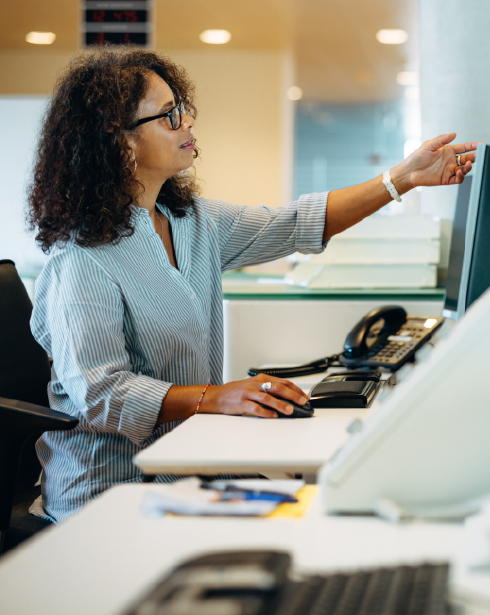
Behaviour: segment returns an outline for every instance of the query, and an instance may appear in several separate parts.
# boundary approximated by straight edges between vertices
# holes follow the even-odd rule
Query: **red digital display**
[[[102,45],[108,43],[125,45],[123,44],[148,45],[148,37],[147,33],[114,33],[94,32],[94,33],[85,33],[85,42],[86,46],[95,44],[98,45]]]
[[[108,43],[119,45],[129,44],[147,46],[151,44],[151,3],[146,0],[130,0],[126,1],[102,0],[89,0],[81,3],[84,36],[82,45],[87,46],[97,44],[102,45]]]
[[[86,23],[139,23],[147,21],[147,10],[86,10]]]

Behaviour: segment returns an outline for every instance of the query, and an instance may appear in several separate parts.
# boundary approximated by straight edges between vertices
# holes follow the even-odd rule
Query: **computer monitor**
[[[448,267],[445,298],[442,316],[456,320],[458,316],[458,304],[465,249],[465,239],[468,211],[469,206],[472,181],[472,176],[468,176],[465,180],[459,187],[455,213],[453,224]]]
[[[445,304],[442,315],[457,320],[462,317],[467,309],[490,285],[490,269],[488,265],[490,253],[490,145],[479,144],[478,148],[471,189],[466,185],[468,178],[460,187],[454,223],[449,263]],[[469,203],[466,216],[466,201],[469,192]]]

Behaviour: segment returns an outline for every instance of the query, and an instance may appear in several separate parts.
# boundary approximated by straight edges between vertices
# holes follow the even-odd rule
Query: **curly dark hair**
[[[137,118],[137,109],[148,88],[147,76],[152,71],[161,77],[171,88],[176,101],[184,102],[187,114],[196,118],[197,111],[194,102],[194,88],[184,69],[166,58],[149,51],[134,48],[106,46],[81,53],[71,61],[68,67],[58,80],[45,116],[39,140],[32,181],[28,191],[28,222],[30,230],[37,230],[36,239],[45,253],[53,246],[65,244],[71,237],[80,246],[92,246],[108,243],[116,243],[123,237],[130,236],[134,231],[131,221],[131,205],[136,203],[134,196],[140,185],[133,176],[126,136],[128,129]],[[193,170],[188,170],[171,177],[162,185],[157,202],[164,203],[176,217],[182,217],[192,210],[193,194],[199,192]],[[194,158],[200,154],[196,148]]]

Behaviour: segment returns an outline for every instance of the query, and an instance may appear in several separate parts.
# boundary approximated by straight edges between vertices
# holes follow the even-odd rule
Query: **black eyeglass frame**
[[[158,119],[165,117],[168,117],[170,121],[171,127],[174,131],[179,129],[182,123],[182,113],[184,112],[183,103],[178,103],[168,111],[164,113],[149,117],[140,119],[129,127],[129,131],[145,123]],[[174,126],[173,118],[175,117],[173,114],[176,108],[178,112],[178,125]]]

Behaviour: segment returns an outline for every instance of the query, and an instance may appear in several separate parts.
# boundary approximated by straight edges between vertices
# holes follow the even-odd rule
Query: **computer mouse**
[[[283,400],[293,407],[293,412],[290,414],[285,414],[276,411],[279,418],[307,418],[312,417],[314,413],[314,409],[308,401],[302,406],[293,402],[290,400]],[[269,410],[274,410],[274,409],[264,404],[258,404]],[[283,399],[282,397],[278,399]]]

